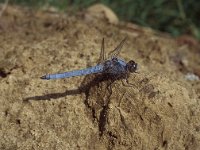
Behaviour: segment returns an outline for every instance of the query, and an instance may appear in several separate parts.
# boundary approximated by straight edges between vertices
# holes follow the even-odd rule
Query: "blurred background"
[[[200,0],[84,0],[86,1],[80,0],[23,0],[9,0],[9,4],[14,4],[32,7],[37,8],[50,7],[52,6],[56,8],[60,11],[68,11],[75,12],[79,10],[83,10],[92,5],[99,3],[103,4],[111,8],[117,15],[121,20],[130,22],[144,26],[150,27],[156,30],[162,31],[163,32],[167,32],[176,37],[182,35],[187,35],[192,36],[199,40],[200,40]],[[6,0],[0,0],[0,3],[5,3]]]

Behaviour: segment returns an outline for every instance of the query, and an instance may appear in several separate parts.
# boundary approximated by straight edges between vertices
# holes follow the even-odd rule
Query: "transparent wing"
[[[101,49],[100,56],[98,62],[99,63],[103,62],[105,59],[105,55],[104,46],[105,48],[104,43],[104,37],[102,40]]]
[[[117,57],[118,56],[121,50],[121,49],[123,46],[127,38],[126,36],[121,42],[113,51],[109,52],[108,56],[109,58],[112,57],[110,58]]]

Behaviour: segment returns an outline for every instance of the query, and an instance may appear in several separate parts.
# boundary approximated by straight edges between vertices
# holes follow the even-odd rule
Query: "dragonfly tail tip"
[[[47,79],[46,76],[46,75],[42,76],[39,78],[44,80]]]

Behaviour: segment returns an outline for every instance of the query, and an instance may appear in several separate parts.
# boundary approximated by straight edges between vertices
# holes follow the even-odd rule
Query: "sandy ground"
[[[144,28],[128,23],[108,24],[107,19],[95,18],[83,12],[76,15],[65,14],[55,12],[30,10],[26,8],[14,7],[9,6],[2,15],[0,19],[0,149],[75,149],[112,149],[116,150],[127,149],[138,149],[151,150],[155,149],[192,150],[200,149],[200,82],[198,78],[200,74],[200,46],[187,39],[175,39],[165,34],[156,32],[148,28]],[[99,56],[102,38],[105,37],[106,52],[113,50],[125,36],[129,36],[120,56],[127,61],[133,59],[139,64],[139,73],[131,74],[129,80],[134,86],[123,86],[121,81],[116,81],[112,86],[111,92],[107,89],[108,81],[97,82],[97,79],[103,76],[91,76],[45,81],[38,77],[48,73],[55,73],[84,68],[95,65]],[[186,78],[186,73],[194,73],[197,79],[191,81]]]

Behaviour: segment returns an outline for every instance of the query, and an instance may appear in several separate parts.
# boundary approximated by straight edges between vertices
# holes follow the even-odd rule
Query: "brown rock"
[[[96,4],[92,6],[90,6],[87,10],[88,14],[89,14],[94,17],[100,18],[104,18],[108,20],[109,23],[116,24],[120,21],[119,20],[116,14],[108,7],[102,4]]]

